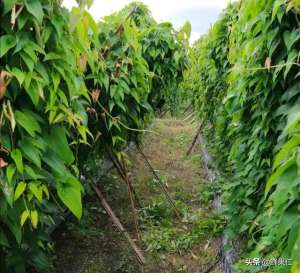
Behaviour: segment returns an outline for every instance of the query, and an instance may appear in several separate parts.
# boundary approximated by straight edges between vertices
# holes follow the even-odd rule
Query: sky
[[[176,29],[180,28],[187,20],[191,22],[192,26],[191,43],[198,39],[203,34],[207,32],[211,24],[215,22],[222,10],[231,0],[142,0],[150,9],[154,17],[158,22],[167,21],[171,21]],[[94,0],[94,4],[89,11],[97,21],[98,20],[107,15],[119,10],[134,0]],[[76,6],[76,0],[64,0],[63,2],[64,6],[70,9],[72,6]]]

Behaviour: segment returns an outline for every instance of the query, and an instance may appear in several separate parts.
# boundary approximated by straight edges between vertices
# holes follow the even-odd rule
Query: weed
[[[201,189],[199,192],[198,197],[201,203],[206,206],[210,205],[216,195],[216,194],[220,193],[220,186],[217,184],[219,183],[207,183],[203,185],[201,185]]]
[[[215,213],[207,214],[201,210],[195,211],[190,211],[190,208],[183,203],[178,201],[176,203],[177,207],[183,215],[183,218],[180,224],[175,222],[173,213],[168,203],[161,196],[153,199],[151,203],[140,211],[140,218],[142,223],[143,233],[143,240],[147,247],[147,250],[151,252],[158,251],[178,252],[182,250],[190,249],[197,243],[208,236],[215,236],[221,234],[226,223],[224,217]]]
[[[188,146],[191,141],[191,137],[188,135],[184,134],[180,134],[173,137],[169,139],[171,140],[167,141],[171,144],[174,144],[180,147],[184,147]]]

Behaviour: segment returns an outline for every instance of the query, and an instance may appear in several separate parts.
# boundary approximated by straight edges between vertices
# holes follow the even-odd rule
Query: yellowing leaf
[[[27,184],[24,182],[19,182],[15,190],[14,199],[14,201],[18,200],[19,198],[24,192],[26,188]]]
[[[43,192],[42,188],[37,184],[39,183],[31,182],[28,185],[28,187],[29,189],[39,202],[40,203],[42,203],[43,199]]]
[[[38,212],[35,210],[31,211],[30,212],[30,219],[33,227],[36,228],[37,228],[38,222]]]
[[[29,212],[26,208],[26,211],[25,209],[21,215],[21,216],[20,223],[22,227],[28,218],[29,216]]]

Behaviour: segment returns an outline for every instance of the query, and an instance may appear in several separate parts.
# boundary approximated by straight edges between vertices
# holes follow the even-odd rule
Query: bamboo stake
[[[192,101],[186,108],[183,113],[183,115],[188,112],[191,107],[192,109],[193,103]]]
[[[136,145],[139,152],[142,156],[144,160],[158,182],[158,183],[160,186],[168,201],[174,209],[175,212],[178,219],[181,220],[180,212],[178,210],[176,206],[167,189],[162,181],[155,171],[150,162],[142,150],[137,142],[136,141]]]
[[[129,243],[131,247],[135,253],[137,257],[139,263],[143,266],[146,264],[146,260],[142,253],[142,252],[132,239],[129,234],[123,226],[118,218],[113,211],[110,206],[107,202],[99,188],[97,186],[93,185],[93,187],[102,205],[110,217],[112,221],[116,226],[121,233],[124,234],[125,237]]]
[[[133,194],[132,190],[133,188],[130,180],[128,176],[127,167],[125,162],[123,159],[122,165],[125,175],[125,180],[128,188],[128,192],[131,206],[132,210],[133,218],[137,235],[139,241],[141,241],[139,226],[138,219],[134,202],[133,198]]]
[[[125,183],[127,184],[126,172],[125,171],[121,163],[120,162],[113,154],[108,148],[107,150],[108,154],[112,162],[118,173]],[[130,189],[132,192],[135,200],[138,206],[138,207],[142,207],[138,195],[135,190],[131,183],[129,183]]]
[[[194,138],[192,143],[186,154],[186,156],[189,156],[192,151],[194,147],[201,132],[201,130],[203,126],[203,122],[201,122],[201,123]]]

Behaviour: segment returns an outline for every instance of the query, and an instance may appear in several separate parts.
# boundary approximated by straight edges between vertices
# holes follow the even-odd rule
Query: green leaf
[[[34,146],[32,140],[31,142],[29,137],[25,137],[19,142],[19,146],[21,149],[23,153],[29,161],[33,162],[34,164],[40,168],[41,168],[41,154],[40,150],[35,147],[37,146]]]
[[[298,52],[297,50],[293,50],[288,53],[288,56],[287,63],[284,73],[284,78],[285,80],[287,76],[293,65],[293,63],[295,63],[298,56]]]
[[[72,151],[69,146],[69,144],[67,140],[66,133],[64,128],[60,126],[53,126],[51,130],[49,137],[49,145],[51,150],[52,150],[59,155],[62,160],[68,165],[72,164],[73,163],[75,159]]]
[[[114,97],[117,92],[117,85],[111,85],[110,88],[110,98],[114,98]]]
[[[26,211],[25,209],[21,215],[20,223],[22,227],[24,225],[26,221],[29,217],[29,210],[26,209]]]
[[[24,192],[26,188],[27,184],[24,182],[19,182],[16,188],[14,196],[14,201],[18,200],[19,198]]]
[[[277,169],[271,176],[268,180],[265,189],[265,195],[267,195],[270,190],[278,181],[278,180],[283,173],[290,167],[294,164],[296,163],[296,162],[295,158],[292,158],[288,160]]]
[[[279,238],[280,238],[287,234],[288,232],[291,228],[300,218],[299,209],[298,211],[297,205],[292,205],[287,208],[282,215],[282,217],[281,217],[278,229],[278,234]]]
[[[9,184],[10,183],[5,183],[3,186],[2,190],[5,196],[7,203],[11,206],[9,207],[13,207],[14,197],[14,186]]]
[[[37,106],[39,102],[40,96],[40,92],[41,86],[36,82],[38,81],[32,80],[30,84],[29,88],[25,88],[26,91],[34,105]]]
[[[38,212],[35,210],[31,211],[30,212],[30,219],[33,227],[36,228],[37,228],[38,222]]]
[[[107,90],[109,89],[109,76],[106,74],[104,74],[102,80],[101,78],[104,87],[106,91]]]
[[[3,13],[5,14],[10,11],[11,11],[15,4],[16,4],[17,0],[5,0],[4,2],[3,0],[4,10],[3,8]]]
[[[16,45],[16,40],[15,36],[11,35],[4,35],[0,37],[0,58],[4,56],[8,51]]]
[[[78,181],[74,178],[68,178],[67,181],[59,182],[57,184],[57,192],[59,197],[62,201],[78,219],[80,219],[82,215],[81,193],[81,185],[79,181]]]
[[[48,150],[46,154],[43,155],[42,159],[46,164],[52,168],[53,172],[58,173],[56,174],[62,175],[66,173],[67,171],[66,166],[65,168],[64,162],[57,156],[58,155],[51,150]]]
[[[35,170],[28,165],[25,165],[24,169],[26,173],[30,178],[35,180],[40,179],[44,179],[47,178],[36,171],[38,170]]]
[[[6,168],[6,175],[8,182],[11,186],[12,182],[12,180],[14,175],[16,171],[16,169],[15,165],[11,164]]]
[[[3,229],[1,227],[0,229],[0,245],[7,247],[10,247],[10,245],[7,237]]]
[[[291,150],[292,149],[300,144],[300,135],[295,135],[284,145],[280,151],[276,156],[273,165],[273,169],[274,169],[280,165],[278,164],[281,164],[284,158],[285,160],[286,156],[288,156]]]
[[[20,150],[18,149],[13,149],[11,153],[11,157],[14,161],[16,165],[18,171],[22,174],[24,170],[23,163],[22,154]]]
[[[278,11],[282,5],[287,1],[283,0],[276,0],[273,5],[272,18],[272,20],[274,20],[278,12]]]
[[[28,185],[28,187],[29,189],[39,202],[40,203],[42,203],[43,199],[43,191],[41,187],[40,187],[38,183],[34,182],[30,182]]]
[[[28,54],[24,52],[20,52],[20,55],[22,59],[28,68],[31,73],[34,70],[35,62]]]
[[[292,253],[292,259],[296,261],[296,259],[299,263],[300,261],[300,230],[298,230],[298,236],[296,241],[295,241]]]
[[[18,81],[20,86],[22,85],[25,79],[26,75],[26,74],[16,67],[14,67],[10,72]]]
[[[44,14],[42,5],[40,1],[38,0],[25,0],[25,4],[27,11],[33,15],[38,21],[40,23],[42,23]]]
[[[49,191],[46,185],[42,185],[42,187],[41,187],[43,192],[45,193],[47,199],[49,200],[50,196]]]
[[[284,41],[288,51],[290,51],[292,47],[295,43],[300,37],[300,33],[299,31],[295,29],[296,30],[290,31],[285,31],[283,35]]]
[[[41,128],[39,124],[36,120],[32,114],[34,114],[30,111],[27,110],[22,112],[20,111],[16,111],[15,114],[15,118],[18,124],[24,128],[30,135],[30,136],[35,137],[37,132],[39,133],[41,132]]]

